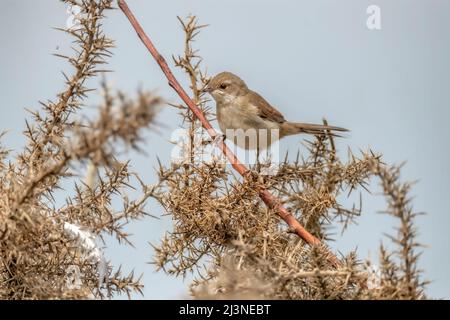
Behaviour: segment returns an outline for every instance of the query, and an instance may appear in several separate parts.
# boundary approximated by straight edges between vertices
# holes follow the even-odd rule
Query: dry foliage
[[[103,101],[95,120],[75,118],[90,89],[85,87],[86,80],[106,71],[99,68],[111,53],[113,42],[101,32],[101,23],[105,10],[111,9],[112,0],[63,0],[82,8],[78,27],[65,31],[76,41],[73,56],[63,56],[73,67],[72,75],[65,75],[65,88],[55,100],[42,103],[42,112],[32,112],[33,121],[27,122],[25,133],[28,145],[16,157],[0,146],[0,299],[102,298],[142,290],[142,283],[131,274],[124,276],[104,259],[98,240],[105,234],[115,235],[119,241],[129,243],[123,228],[129,221],[145,216],[144,205],[149,197],[155,198],[173,221],[173,228],[155,248],[155,265],[170,275],[183,276],[193,271],[197,276],[190,289],[194,298],[359,299],[424,299],[424,283],[417,267],[418,253],[413,211],[409,196],[410,185],[399,182],[399,168],[384,165],[380,156],[368,151],[356,156],[349,151],[347,162],[337,156],[333,137],[320,136],[307,143],[307,153],[293,161],[283,160],[276,175],[262,175],[258,172],[271,164],[264,163],[254,167],[246,179],[234,177],[232,170],[217,159],[198,161],[209,142],[198,134],[202,127],[188,108],[178,105],[189,138],[186,146],[189,156],[182,162],[159,166],[157,185],[150,186],[141,181],[138,175],[131,172],[127,162],[117,160],[120,152],[138,148],[143,128],[151,128],[160,99],[149,93],[139,92],[137,99],[130,99],[120,92],[114,93],[103,84]],[[352,193],[367,188],[371,179],[378,179],[387,202],[387,213],[399,219],[398,233],[390,237],[397,249],[392,252],[380,247],[380,274],[373,276],[353,251],[342,258],[338,269],[331,264],[326,243],[330,241],[329,226],[336,221],[344,227],[360,215],[358,207],[346,208],[338,200]],[[195,16],[181,21],[186,37],[184,55],[174,58],[175,64],[186,72],[190,79],[193,98],[209,119],[214,119],[208,101],[201,91],[209,79],[200,70],[201,59],[192,48],[192,42],[202,26],[197,25]],[[278,216],[263,204],[256,191],[262,186],[276,194],[308,231],[323,241],[321,245],[309,246],[289,230]],[[69,191],[64,206],[57,206],[54,196],[67,178],[76,181],[73,193]],[[127,196],[132,178],[142,186],[142,196],[132,201]],[[113,210],[113,199],[120,199],[123,206],[119,212]],[[80,179],[80,172],[86,172],[84,180]]]
[[[369,151],[356,156],[350,151],[345,162],[338,157],[333,136],[320,136],[306,143],[306,153],[292,162],[286,157],[276,175],[260,175],[261,170],[271,165],[269,161],[252,167],[252,173],[244,180],[235,177],[222,161],[195,161],[202,158],[206,141],[196,132],[202,128],[189,109],[179,107],[190,136],[184,148],[191,154],[184,161],[167,167],[161,166],[159,172],[158,200],[173,220],[174,227],[155,248],[157,254],[154,263],[166,272],[177,276],[195,272],[196,278],[191,287],[191,293],[196,298],[352,299],[424,299],[424,285],[417,267],[418,251],[413,220],[416,215],[412,209],[408,193],[411,185],[399,182],[399,168],[386,166],[381,160],[381,156]],[[338,201],[359,190],[368,188],[370,181],[378,178],[388,205],[386,212],[399,220],[398,234],[389,237],[398,248],[392,253],[380,247],[380,269],[378,273],[358,258],[355,251],[340,259],[340,265],[337,269],[330,261],[330,251],[325,244],[331,240],[327,231],[333,221],[342,222],[343,228],[361,214],[359,207],[346,208]],[[198,26],[194,16],[180,22],[186,35],[184,55],[173,59],[176,65],[186,72],[190,80],[193,99],[211,121],[207,98],[203,96],[202,89],[207,83],[207,77],[200,69],[201,59],[192,47],[192,42],[202,26]],[[260,200],[258,191],[262,186],[276,194],[306,229],[322,241],[322,245],[310,246],[289,230],[280,218]]]
[[[142,198],[129,201],[127,194],[133,174],[129,169],[128,163],[116,159],[119,152],[137,148],[143,129],[151,127],[160,99],[149,93],[140,92],[135,100],[128,98],[121,92],[114,93],[103,84],[103,102],[95,120],[74,118],[91,88],[84,87],[87,80],[105,71],[99,68],[110,54],[114,42],[102,33],[101,24],[105,11],[111,8],[112,0],[91,1],[65,1],[67,4],[77,5],[82,9],[77,26],[71,29],[64,29],[74,40],[74,53],[70,56],[62,56],[74,67],[71,75],[65,75],[65,89],[57,95],[56,100],[42,103],[42,112],[32,112],[33,122],[26,122],[25,136],[28,141],[23,151],[15,157],[2,147],[0,156],[0,298],[7,299],[96,298],[142,290],[142,284],[132,274],[124,276],[119,270],[113,270],[102,254],[98,239],[104,234],[115,235],[119,241],[127,241],[127,234],[122,230],[125,224],[146,214],[143,209],[145,201],[152,193],[152,188],[143,185]],[[67,192],[66,204],[58,208],[53,194],[61,188],[61,183],[68,178],[75,181],[74,193]],[[115,198],[120,198],[124,208],[119,212],[114,211],[111,204]],[[86,179],[80,181],[79,176],[85,170]]]

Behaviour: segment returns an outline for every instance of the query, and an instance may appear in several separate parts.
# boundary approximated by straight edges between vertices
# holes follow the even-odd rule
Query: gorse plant
[[[75,28],[63,29],[74,39],[75,45],[73,55],[64,57],[74,69],[71,75],[64,74],[66,88],[57,95],[56,100],[42,103],[42,111],[32,112],[33,121],[27,120],[25,134],[27,145],[21,153],[7,161],[8,153],[4,148],[0,152],[0,299],[31,299],[109,297],[116,293],[128,293],[141,290],[142,286],[133,274],[122,276],[120,270],[113,270],[103,256],[96,239],[106,233],[116,236],[119,241],[127,241],[127,235],[123,230],[124,224],[146,214],[143,209],[145,201],[151,194],[152,190],[143,184],[142,198],[129,201],[127,194],[133,174],[129,169],[128,162],[119,161],[116,156],[121,149],[137,148],[143,129],[151,127],[161,99],[145,92],[140,92],[136,99],[127,98],[122,92],[114,93],[103,84],[103,103],[99,109],[97,119],[89,121],[76,118],[76,113],[82,108],[84,100],[91,89],[85,87],[86,81],[104,71],[99,68],[110,55],[114,42],[102,33],[101,24],[105,11],[111,8],[112,0],[97,1],[63,1],[80,7],[82,12]],[[75,172],[86,167],[86,179],[75,183],[74,192],[67,195],[65,205],[57,208],[54,193],[61,188],[62,180],[70,178],[79,180]],[[122,199],[123,209],[117,213],[111,205],[112,200],[118,197]]]
[[[167,233],[156,249],[155,265],[170,275],[183,276],[193,271],[197,276],[191,286],[192,296],[200,298],[349,299],[424,299],[424,281],[420,280],[420,272],[417,267],[418,247],[413,220],[417,214],[413,212],[408,194],[411,185],[399,182],[399,168],[387,166],[381,161],[381,156],[369,150],[356,157],[350,150],[346,162],[339,159],[333,135],[321,135],[306,143],[306,153],[289,162],[287,154],[274,176],[260,174],[274,163],[266,162],[252,166],[243,179],[237,178],[221,159],[200,163],[195,161],[203,156],[205,142],[200,122],[189,108],[178,105],[188,133],[188,140],[184,148],[191,155],[175,165],[159,167],[158,200],[173,220],[173,230]],[[352,252],[336,261],[326,243],[332,239],[328,231],[332,222],[337,221],[345,226],[361,215],[360,206],[347,208],[339,201],[362,189],[366,191],[371,181],[378,178],[388,205],[386,212],[399,219],[398,234],[389,237],[399,249],[389,254],[384,247],[380,248],[380,268],[378,272]],[[175,65],[185,71],[191,83],[192,99],[208,120],[214,119],[209,107],[210,102],[203,94],[203,88],[208,84],[208,77],[201,70],[201,58],[192,47],[192,42],[203,26],[197,25],[195,17],[188,17],[186,21],[180,20],[186,36],[184,55],[174,59]],[[307,230],[322,242],[311,245],[299,238],[295,231],[288,227],[276,213],[277,207],[265,206],[260,197],[260,189],[270,190]]]
[[[106,260],[100,248],[102,235],[114,235],[118,241],[129,244],[124,227],[128,222],[146,216],[145,205],[147,199],[154,198],[172,219],[173,227],[155,247],[154,265],[171,276],[182,276],[192,272],[196,275],[190,289],[193,298],[358,299],[424,299],[425,283],[417,266],[419,254],[414,219],[417,214],[412,209],[409,193],[411,185],[400,182],[400,168],[388,166],[372,150],[356,156],[350,150],[345,161],[338,156],[333,135],[318,136],[307,142],[306,152],[292,161],[286,156],[275,175],[262,175],[260,171],[273,164],[267,161],[250,167],[243,177],[239,177],[219,158],[199,162],[207,144],[215,143],[205,138],[205,130],[193,110],[182,105],[172,105],[179,109],[181,125],[187,128],[188,138],[184,147],[188,155],[183,161],[159,165],[157,183],[149,185],[130,169],[129,162],[117,159],[127,150],[143,148],[142,131],[155,126],[155,115],[163,100],[147,92],[138,92],[137,98],[131,99],[121,92],[113,92],[104,82],[101,87],[103,99],[95,119],[82,119],[78,113],[92,88],[85,88],[86,80],[106,71],[100,68],[111,54],[114,42],[102,33],[101,22],[106,11],[112,8],[112,0],[64,0],[81,8],[76,26],[63,30],[75,40],[75,47],[72,56],[62,56],[74,67],[71,75],[65,75],[65,88],[54,101],[42,102],[42,110],[32,112],[32,120],[27,118],[25,134],[27,145],[16,157],[0,145],[0,299],[109,298],[116,294],[141,292],[143,284],[131,274],[124,276]],[[378,179],[387,203],[386,212],[399,220],[398,232],[389,237],[396,249],[392,252],[380,247],[379,272],[373,275],[371,267],[353,252],[337,258],[326,244],[332,239],[328,227],[339,222],[344,227],[362,214],[359,207],[346,208],[339,200],[367,187],[373,179]],[[201,71],[202,60],[191,44],[202,28],[194,16],[180,21],[186,36],[184,54],[174,58],[174,64],[186,72],[189,79],[193,102],[202,112],[207,122],[215,117],[202,90],[208,82],[207,74]],[[312,243],[302,239],[280,214],[280,205],[287,209],[304,228],[318,240]],[[56,193],[67,178],[76,183],[72,192],[67,191],[65,205],[57,206]],[[132,183],[142,186],[141,196],[131,201],[128,196]],[[261,190],[269,191],[275,196],[269,201],[261,201]],[[120,200],[121,210],[114,210],[113,200]]]

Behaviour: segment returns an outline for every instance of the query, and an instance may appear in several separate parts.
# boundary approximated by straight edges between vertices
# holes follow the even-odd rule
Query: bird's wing
[[[248,100],[250,104],[257,107],[258,109],[259,116],[264,119],[275,122],[282,123],[286,121],[283,115],[277,110],[268,103],[262,96],[257,93],[251,90],[248,94]]]

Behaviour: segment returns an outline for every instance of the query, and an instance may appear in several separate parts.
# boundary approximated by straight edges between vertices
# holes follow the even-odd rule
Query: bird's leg
[[[256,153],[256,170],[259,174],[261,167],[260,168],[259,156],[260,152],[259,143],[257,144]]]

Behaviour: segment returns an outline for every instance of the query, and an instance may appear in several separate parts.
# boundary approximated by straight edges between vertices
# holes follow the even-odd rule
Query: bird
[[[274,107],[270,104],[258,93],[249,89],[245,82],[238,76],[230,72],[221,72],[210,79],[202,91],[210,94],[216,102],[216,115],[219,126],[225,138],[232,140],[235,144],[245,149],[252,149],[263,150],[269,148],[271,144],[283,137],[302,133],[316,135],[322,135],[329,134],[335,136],[339,136],[338,132],[347,132],[347,129],[335,126],[295,122],[287,121],[283,115]]]

